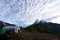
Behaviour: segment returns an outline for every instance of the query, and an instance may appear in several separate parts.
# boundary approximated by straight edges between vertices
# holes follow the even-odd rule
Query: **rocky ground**
[[[0,35],[0,40],[60,40],[60,35],[55,34],[51,34],[41,33],[34,33],[30,32],[32,33],[29,32],[28,33],[24,33],[12,34]]]

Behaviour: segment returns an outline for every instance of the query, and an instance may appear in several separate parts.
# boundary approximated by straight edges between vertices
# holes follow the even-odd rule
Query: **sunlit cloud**
[[[0,0],[0,20],[10,23],[12,23],[12,24],[17,24],[17,25],[20,25],[23,26],[24,24],[25,26],[31,25],[32,23],[34,23],[35,20],[38,19],[38,20],[43,20],[48,22],[53,22],[53,23],[55,22],[55,23],[59,23],[59,21],[58,21],[60,19],[60,1],[59,0]],[[57,20],[56,18],[58,18]],[[56,21],[56,22],[55,21]]]

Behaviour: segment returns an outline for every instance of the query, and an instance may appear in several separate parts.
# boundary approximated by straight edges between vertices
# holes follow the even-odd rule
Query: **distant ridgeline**
[[[49,33],[60,34],[60,24],[53,23],[42,21],[38,22],[39,23],[36,22],[33,24],[25,28],[24,28],[23,32],[34,32],[45,33]]]
[[[0,31],[3,27],[8,26],[15,26],[17,25],[7,23],[2,21],[0,21]]]

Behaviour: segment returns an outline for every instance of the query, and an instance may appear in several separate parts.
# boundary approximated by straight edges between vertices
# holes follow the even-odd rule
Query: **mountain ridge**
[[[40,22],[36,24],[36,23],[29,26],[25,28],[24,28],[23,32],[34,32],[47,33],[52,33],[57,34],[55,33],[60,34],[60,24],[48,22],[43,21],[45,22],[41,21]]]

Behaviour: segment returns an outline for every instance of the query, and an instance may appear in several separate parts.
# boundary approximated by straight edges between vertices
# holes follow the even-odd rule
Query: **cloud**
[[[56,20],[55,19],[58,18],[56,17],[57,15],[59,18],[60,14],[60,1],[58,0],[0,0],[0,20],[10,23],[11,23],[23,26],[23,25],[27,25],[25,26],[32,24],[36,19],[41,20],[43,20],[51,22],[55,22],[56,21]],[[54,18],[55,16],[56,18],[54,19],[53,19],[50,18]],[[57,20],[57,22],[56,23],[58,22],[58,19]],[[45,20],[46,18],[47,20]],[[50,20],[48,20],[49,18]],[[54,20],[55,20],[55,21],[52,21]]]

